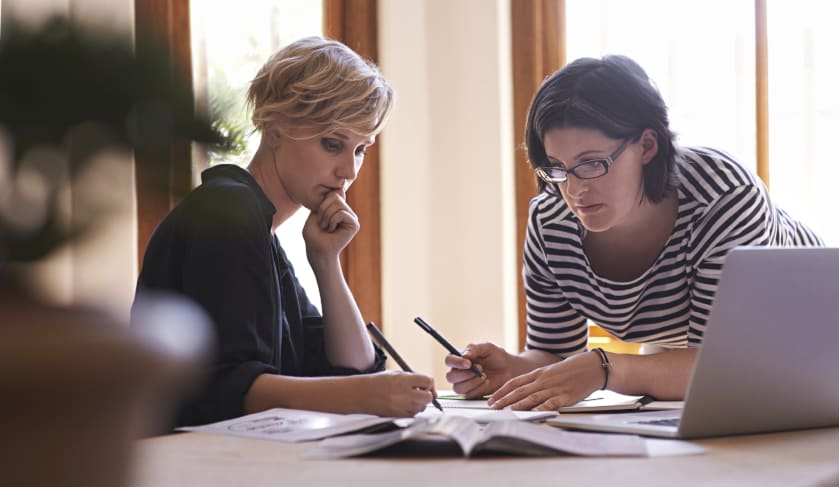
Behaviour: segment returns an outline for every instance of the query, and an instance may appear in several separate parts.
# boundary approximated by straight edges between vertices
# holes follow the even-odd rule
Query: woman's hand
[[[512,356],[502,348],[492,343],[482,343],[478,344],[469,344],[464,351],[462,357],[451,354],[446,357],[445,362],[450,369],[446,375],[446,380],[452,384],[454,392],[464,395],[468,398],[480,397],[493,392],[512,377]],[[474,364],[482,373],[482,377],[476,377],[469,369]]]
[[[317,209],[311,212],[305,223],[302,234],[306,243],[307,255],[310,261],[321,259],[329,259],[337,257],[359,230],[360,226],[357,216],[348,204],[342,191],[335,191],[328,193]]]
[[[574,404],[582,400],[603,385],[604,375],[597,352],[584,352],[569,357],[556,363],[544,366],[510,380],[492,394],[488,401],[493,408],[503,408],[508,406],[516,410],[556,410],[563,406]]]
[[[370,414],[387,417],[411,417],[425,410],[426,405],[435,397],[433,379],[429,376],[423,374],[395,371],[389,371],[373,374],[352,376],[352,379],[360,381],[356,390],[360,395],[356,397],[361,405],[360,411]]]

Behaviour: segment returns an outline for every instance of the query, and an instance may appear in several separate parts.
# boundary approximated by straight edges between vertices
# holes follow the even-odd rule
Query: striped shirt
[[[706,148],[682,148],[676,162],[681,176],[678,191],[678,215],[672,233],[652,266],[634,280],[622,283],[596,275],[583,250],[584,229],[562,198],[543,193],[531,200],[523,258],[523,271],[527,309],[527,347],[562,355],[587,350],[589,319],[624,341],[655,344],[670,348],[700,347],[725,255],[735,246],[746,245],[779,246],[824,245],[818,236],[772,203],[763,183],[726,153]]]

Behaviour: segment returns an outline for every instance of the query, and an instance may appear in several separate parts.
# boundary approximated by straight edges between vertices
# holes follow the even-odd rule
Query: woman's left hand
[[[515,410],[556,410],[561,407],[577,403],[602,386],[604,379],[604,373],[601,367],[599,358],[595,352],[584,352],[569,357],[556,363],[538,368],[510,380],[492,394],[488,401],[491,407],[500,409],[509,406]]]
[[[343,250],[356,234],[360,227],[357,216],[347,203],[343,192],[334,191],[328,193],[317,209],[311,212],[304,226],[302,234],[306,244],[307,254],[310,261],[314,258],[334,258]]]

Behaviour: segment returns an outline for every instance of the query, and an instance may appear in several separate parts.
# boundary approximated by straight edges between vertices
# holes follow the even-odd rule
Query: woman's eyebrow
[[[349,135],[343,132],[339,131],[331,132],[331,135],[346,141],[350,139]],[[361,141],[362,144],[367,145],[373,145],[375,142],[375,137],[369,137],[368,139]]]
[[[603,151],[596,149],[588,149],[581,152],[574,157],[571,161],[581,161],[604,158],[601,154]],[[566,165],[564,162],[552,156],[546,155],[547,159],[551,162],[555,164],[559,164]]]

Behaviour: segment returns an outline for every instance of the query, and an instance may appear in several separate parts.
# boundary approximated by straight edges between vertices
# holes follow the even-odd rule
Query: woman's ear
[[[261,136],[262,138],[261,142],[272,149],[276,149],[280,143],[281,137],[278,129],[269,126],[264,129]]]
[[[642,164],[646,165],[654,158],[657,153],[659,148],[658,143],[658,134],[654,129],[648,128],[641,133],[640,139],[642,150]]]

